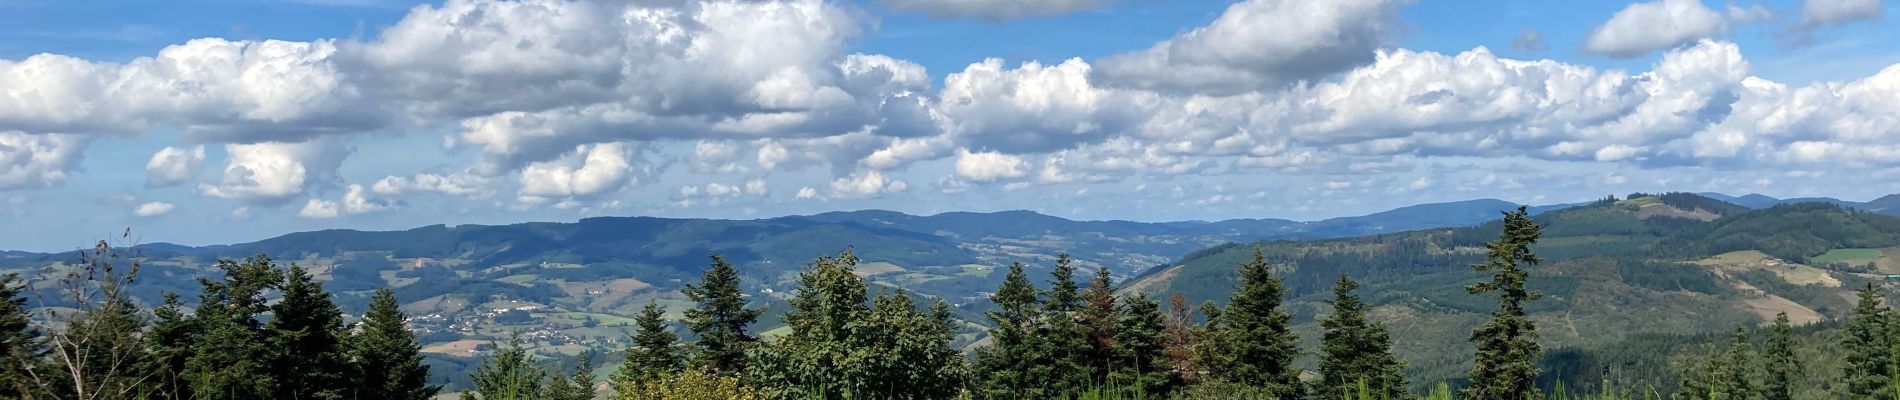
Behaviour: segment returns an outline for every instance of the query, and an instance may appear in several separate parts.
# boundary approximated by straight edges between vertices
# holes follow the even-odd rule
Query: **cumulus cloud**
[[[308,200],[298,213],[299,217],[314,219],[325,219],[390,210],[398,207],[395,203],[385,200],[371,199],[363,186],[356,184],[350,184],[341,199],[333,200],[314,198]]]
[[[1136,122],[1141,115],[1137,101],[1124,93],[1095,87],[1089,82],[1090,65],[1079,59],[1070,59],[1060,64],[1046,66],[1036,62],[1025,63],[1015,68],[1004,68],[1002,60],[993,58],[968,66],[965,70],[947,76],[939,111],[948,118],[948,134],[965,144],[986,146],[1007,153],[1044,152],[1070,147],[1078,143],[1098,141]]]
[[[205,155],[203,146],[195,146],[188,150],[181,147],[166,146],[153,154],[146,165],[148,177],[146,186],[153,188],[175,186],[183,183],[195,177],[200,173]]]
[[[876,171],[866,171],[833,180],[830,185],[830,193],[832,197],[856,198],[869,197],[877,197],[892,193],[902,192],[908,189],[908,184],[905,180],[888,178],[883,173]],[[801,189],[800,198],[806,198],[803,190]]]
[[[175,209],[175,205],[171,203],[155,201],[141,204],[134,208],[133,212],[135,216],[142,217],[153,217],[167,214]]]
[[[1650,2],[1631,4],[1613,15],[1609,20],[1594,28],[1584,42],[1584,49],[1591,52],[1621,58],[1637,57],[1656,51],[1724,34],[1728,31],[1728,23],[1723,14],[1705,6],[1698,0],[1657,0]]]
[[[896,10],[925,12],[934,17],[945,18],[975,17],[993,20],[1001,20],[1037,16],[1063,14],[1090,9],[1105,4],[1105,0],[883,0],[891,7]]]
[[[429,173],[421,173],[410,176],[388,176],[377,181],[369,188],[376,194],[390,196],[416,192],[428,192],[467,197],[485,197],[492,194],[490,179],[464,171],[445,175]]]
[[[1215,93],[1231,93],[1306,80],[1313,80],[1372,61],[1375,52],[1397,28],[1395,13],[1405,0],[1343,0],[1337,1],[1249,0],[1231,5],[1211,24],[1182,33],[1145,50],[1113,56],[1098,62],[1097,76],[1111,85],[1149,89]]]
[[[57,185],[64,182],[82,159],[84,150],[90,141],[87,136],[67,134],[51,134],[39,135],[13,131],[0,131],[0,190],[39,188]]]
[[[629,184],[636,176],[636,166],[636,146],[625,143],[617,142],[577,146],[566,156],[554,161],[535,163],[524,168],[520,175],[520,195],[548,198],[577,197],[593,197],[612,193]]]
[[[208,196],[268,203],[280,201],[302,193],[311,186],[339,182],[335,172],[350,151],[335,140],[319,139],[296,143],[268,142],[249,144],[226,144],[225,148],[228,159],[220,177],[215,183],[201,183],[198,190]]]
[[[955,169],[957,176],[979,182],[989,182],[1004,179],[1020,178],[1028,174],[1027,167],[1028,163],[1019,157],[993,152],[971,152],[960,148],[955,161]]]

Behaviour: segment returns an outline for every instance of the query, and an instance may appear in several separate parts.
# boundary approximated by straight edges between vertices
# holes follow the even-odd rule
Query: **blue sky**
[[[1891,5],[1878,0],[1573,2],[1344,0],[1331,2],[1098,0],[630,1],[95,1],[0,0],[0,117],[0,214],[10,217],[0,248],[59,251],[132,227],[145,242],[229,243],[318,228],[401,229],[420,225],[565,220],[601,215],[746,218],[870,208],[919,213],[1027,209],[1073,218],[1152,220],[1251,218],[1321,219],[1425,202],[1491,198],[1538,204],[1584,200],[1613,193],[1678,190],[1870,199],[1900,189],[1900,53]]]

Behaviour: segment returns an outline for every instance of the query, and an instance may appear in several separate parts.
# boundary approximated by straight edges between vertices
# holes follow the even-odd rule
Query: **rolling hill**
[[[1884,275],[1900,271],[1900,218],[1848,209],[1829,203],[1796,203],[1753,209],[1694,194],[1674,193],[1656,196],[1639,194],[1541,214],[1534,218],[1544,227],[1544,236],[1533,248],[1544,260],[1531,270],[1531,287],[1546,296],[1529,307],[1546,347],[1579,354],[1648,336],[1708,334],[1760,323],[1783,311],[1802,323],[1841,317],[1851,309],[1851,290],[1867,283],[1885,284]],[[1425,383],[1464,375],[1471,351],[1464,337],[1496,307],[1492,298],[1469,295],[1463,287],[1481,278],[1468,267],[1482,260],[1482,244],[1496,237],[1500,225],[1489,223],[1475,227],[1425,230],[1369,237],[1299,241],[1271,240],[1207,249],[1129,281],[1122,289],[1164,296],[1179,294],[1191,302],[1225,301],[1236,280],[1235,267],[1261,248],[1283,277],[1303,338],[1317,339],[1314,317],[1323,313],[1330,283],[1341,273],[1364,282],[1363,296],[1377,306],[1375,314],[1391,328],[1401,356],[1411,361],[1409,372]],[[1570,382],[1597,382],[1596,376],[1563,376]],[[1619,377],[1618,382],[1644,382],[1652,377]],[[1618,362],[1655,361],[1653,357]]]

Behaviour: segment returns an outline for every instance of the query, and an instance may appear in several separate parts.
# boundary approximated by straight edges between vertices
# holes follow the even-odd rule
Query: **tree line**
[[[1194,307],[1177,293],[1163,303],[1138,291],[1118,293],[1106,268],[1080,283],[1074,260],[1060,255],[1044,289],[1037,289],[1021,263],[1013,263],[990,298],[985,337],[970,354],[952,346],[962,325],[940,298],[922,303],[904,290],[873,285],[852,272],[860,260],[850,251],[817,259],[800,273],[783,319],[786,333],[768,340],[751,333],[764,312],[745,297],[736,268],[715,254],[698,282],[681,290],[694,305],[673,322],[656,302],[647,304],[635,318],[637,329],[619,367],[597,382],[592,352],[568,369],[545,369],[518,340],[510,340],[480,359],[462,399],[809,399],[1390,399],[1414,397],[1386,327],[1371,316],[1372,307],[1355,294],[1358,283],[1342,273],[1332,284],[1331,313],[1321,317],[1317,368],[1308,372],[1294,363],[1304,352],[1284,303],[1289,294],[1262,250],[1238,266],[1238,287],[1223,305],[1210,300]],[[136,276],[137,263],[128,271],[115,271],[111,249],[101,244],[84,268],[70,273],[75,310],[37,314],[28,308],[20,278],[8,276],[0,287],[0,398],[71,399],[421,399],[437,395],[393,294],[379,290],[363,318],[350,324],[310,272],[294,264],[282,269],[265,256],[218,263],[223,279],[200,279],[199,305],[189,313],[175,294],[147,314],[117,290]],[[1490,320],[1470,333],[1475,358],[1455,397],[1471,399],[1538,399],[1570,396],[1566,389],[1540,387],[1538,331],[1525,309],[1541,295],[1527,288],[1528,270],[1543,260],[1530,249],[1543,233],[1523,208],[1505,214],[1498,237],[1485,243],[1484,260],[1472,267],[1486,276],[1466,289],[1497,300]],[[1700,363],[1676,398],[1789,399],[1805,384],[1784,315],[1759,351],[1740,329],[1734,345]],[[1843,335],[1850,398],[1900,397],[1900,314],[1887,309],[1870,284]],[[1450,386],[1442,382],[1427,398],[1451,399]],[[695,340],[687,341],[673,329],[677,321]]]

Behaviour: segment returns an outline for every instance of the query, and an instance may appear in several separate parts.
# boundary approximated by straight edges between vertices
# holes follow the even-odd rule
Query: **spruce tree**
[[[1488,323],[1474,330],[1469,338],[1477,347],[1476,361],[1470,377],[1470,383],[1463,391],[1465,396],[1475,400],[1501,400],[1542,399],[1542,394],[1535,384],[1539,374],[1536,362],[1541,358],[1541,349],[1536,341],[1538,336],[1534,324],[1526,317],[1525,304],[1541,296],[1527,288],[1528,273],[1523,267],[1536,266],[1541,260],[1529,249],[1541,235],[1541,229],[1529,216],[1525,206],[1517,210],[1505,213],[1500,238],[1487,243],[1487,257],[1484,263],[1474,265],[1473,270],[1491,273],[1491,280],[1470,285],[1467,290],[1474,295],[1495,292],[1499,294],[1499,307]]]
[[[1071,258],[1066,254],[1060,254],[1051,273],[1050,287],[1045,294],[1043,308],[1045,322],[1038,333],[1042,340],[1037,362],[1050,368],[1048,386],[1056,395],[1069,394],[1078,394],[1093,386],[1090,364],[1092,349],[1088,341],[1089,328],[1080,322],[1083,300],[1079,286],[1073,277],[1076,269]]]
[[[1763,400],[1793,400],[1795,391],[1795,387],[1803,378],[1804,372],[1802,364],[1795,352],[1795,344],[1789,319],[1786,312],[1779,313],[1771,329],[1771,335],[1762,356],[1761,363],[1766,376],[1763,389]]]
[[[565,374],[558,370],[549,376],[538,400],[591,400],[594,396],[594,386],[592,360],[592,351],[582,353],[573,369]]]
[[[140,367],[143,363],[142,332],[146,322],[139,307],[126,297],[116,280],[107,280],[94,304],[83,305],[81,311],[70,315],[63,328],[50,336],[52,370],[42,378],[52,385],[48,388],[56,397],[78,399],[112,399],[137,397],[146,393],[147,372]]]
[[[907,293],[881,293],[867,306],[868,285],[851,270],[859,260],[848,251],[835,258],[820,258],[800,275],[800,285],[790,302],[794,308],[784,318],[791,332],[772,345],[765,346],[751,380],[771,396],[791,398],[888,398],[939,399],[954,397],[961,387],[961,355],[948,346],[955,332],[949,321],[947,306],[939,306],[929,315],[918,309]]]
[[[1002,283],[989,299],[996,308],[986,313],[993,326],[989,331],[992,345],[977,349],[976,356],[977,375],[982,381],[976,391],[979,398],[1044,398],[1048,395],[1041,384],[1049,372],[1049,366],[1038,364],[1035,358],[1040,339],[1036,336],[1040,314],[1036,291],[1027,278],[1022,264],[1012,262]]]
[[[481,400],[520,400],[537,399],[542,392],[546,372],[533,364],[532,359],[517,336],[510,336],[508,343],[482,358],[476,369],[470,376],[475,391]],[[463,397],[469,397],[466,392]]]
[[[182,374],[191,381],[194,397],[200,400],[275,398],[278,375],[271,373],[270,341],[257,317],[269,310],[264,296],[266,290],[278,284],[283,278],[281,270],[275,268],[268,256],[258,255],[241,261],[220,260],[218,266],[226,276],[221,280],[201,279],[200,305],[195,316],[203,333],[194,343],[195,349]]]
[[[1738,327],[1734,334],[1729,348],[1723,356],[1723,361],[1715,379],[1715,396],[1722,400],[1755,400],[1761,395],[1754,383],[1752,353],[1746,328]]]
[[[1112,358],[1108,364],[1113,368],[1110,381],[1124,386],[1140,388],[1142,393],[1152,398],[1165,398],[1179,380],[1169,362],[1167,351],[1169,336],[1166,318],[1161,311],[1158,303],[1147,297],[1146,293],[1137,293],[1135,297],[1125,302],[1116,322],[1111,349]]]
[[[685,323],[698,337],[693,356],[695,366],[720,374],[735,376],[744,372],[747,350],[758,340],[746,330],[763,314],[763,309],[748,309],[736,269],[717,254],[711,255],[712,265],[703,275],[699,285],[689,285],[681,291],[698,305],[685,312]]]
[[[1112,288],[1110,271],[1105,267],[1100,267],[1084,293],[1085,304],[1081,314],[1081,320],[1087,333],[1085,337],[1090,350],[1088,354],[1088,366],[1092,371],[1093,382],[1102,383],[1114,369],[1116,329],[1120,322],[1120,311]]]
[[[423,358],[419,352],[421,347],[414,334],[406,325],[406,319],[392,291],[385,288],[374,293],[368,310],[358,325],[358,332],[348,338],[348,349],[354,371],[354,398],[363,399],[420,400],[431,398],[440,391],[440,386],[428,384],[429,367],[422,364]]]
[[[679,371],[682,367],[682,361],[675,344],[679,337],[670,331],[664,319],[664,311],[658,306],[656,301],[650,301],[635,319],[638,330],[632,338],[633,345],[627,349],[624,362],[616,372],[613,379],[620,383],[640,383],[654,380],[664,375]],[[623,396],[632,394],[623,392]],[[616,388],[624,386],[617,384]]]
[[[1883,299],[1872,283],[1858,291],[1859,300],[1842,334],[1845,365],[1844,378],[1848,394],[1854,398],[1870,398],[1888,395],[1893,360],[1892,355],[1893,342],[1888,330],[1889,318],[1887,309],[1883,304]]]
[[[1360,285],[1342,273],[1333,287],[1334,298],[1327,303],[1333,308],[1333,313],[1318,322],[1324,330],[1318,367],[1322,379],[1317,389],[1324,399],[1343,399],[1350,394],[1349,389],[1354,388],[1362,381],[1384,398],[1404,398],[1407,383],[1402,371],[1403,365],[1392,353],[1391,340],[1383,325],[1368,320],[1369,306],[1351,292]]]
[[[323,286],[303,268],[292,263],[280,287],[282,298],[271,307],[272,315],[265,327],[265,333],[273,345],[271,350],[273,379],[277,382],[275,399],[344,399],[348,390],[346,384],[354,379],[342,341],[344,334],[342,313]]]
[[[34,392],[35,385],[31,381],[29,369],[41,359],[45,352],[39,333],[34,327],[23,294],[25,285],[15,272],[0,276],[0,364],[0,386],[0,398],[22,398]]]
[[[1286,292],[1266,261],[1262,250],[1256,248],[1252,259],[1239,267],[1240,281],[1227,306],[1220,314],[1220,346],[1218,351],[1225,355],[1224,368],[1214,372],[1227,381],[1263,388],[1278,398],[1299,398],[1305,392],[1299,379],[1300,370],[1293,364],[1299,353],[1299,339],[1291,329],[1291,316],[1281,308]]]
[[[189,382],[181,372],[185,369],[187,360],[192,356],[194,343],[202,332],[197,320],[183,312],[183,302],[176,292],[165,292],[160,306],[153,311],[155,321],[143,337],[145,352],[142,368],[147,376],[151,397],[158,399],[177,399],[188,398],[191,393]]]
[[[1166,316],[1168,340],[1166,344],[1166,353],[1169,364],[1179,376],[1183,383],[1193,383],[1193,379],[1198,377],[1200,369],[1195,362],[1196,347],[1198,343],[1195,339],[1196,326],[1191,308],[1187,303],[1184,294],[1177,292],[1169,295],[1169,310]]]

